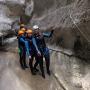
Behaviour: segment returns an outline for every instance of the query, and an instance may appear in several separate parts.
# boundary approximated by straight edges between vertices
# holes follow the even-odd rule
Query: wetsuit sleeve
[[[25,40],[22,38],[20,38],[20,42],[25,43]]]
[[[39,51],[38,46],[37,46],[35,38],[32,38],[32,41],[37,51],[38,53]]]
[[[29,50],[29,46],[28,41],[26,41],[22,38],[20,38],[20,42],[24,43],[25,45],[25,46],[28,56],[30,55]]]
[[[51,32],[44,32],[43,35],[44,37],[48,37],[48,38],[52,37],[53,33],[53,29]]]
[[[29,42],[27,41],[25,41],[25,46],[27,53],[28,56],[30,56],[29,49]]]

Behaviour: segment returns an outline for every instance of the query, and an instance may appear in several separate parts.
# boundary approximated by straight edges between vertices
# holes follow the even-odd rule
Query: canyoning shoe
[[[42,74],[42,76],[45,80],[45,74]]]
[[[36,67],[34,70],[35,72],[39,72],[39,71]]]
[[[34,71],[31,72],[32,75],[36,75],[36,72]]]
[[[22,70],[26,70],[25,69],[24,65],[21,64],[20,66]]]
[[[25,70],[25,67],[23,66],[20,67],[22,68],[20,69]]]
[[[28,68],[30,68],[26,65],[23,67]]]
[[[33,71],[32,75],[36,75],[35,71],[34,73]]]
[[[47,73],[50,77],[51,73],[50,70],[49,72],[48,70]]]

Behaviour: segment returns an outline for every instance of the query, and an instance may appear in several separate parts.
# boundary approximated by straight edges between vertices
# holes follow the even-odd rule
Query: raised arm
[[[22,38],[20,38],[20,42],[24,43],[26,50],[26,51],[28,55],[29,56],[30,56],[29,49],[29,42],[25,40]]]
[[[54,30],[50,31],[52,32],[44,32],[43,35],[44,37],[48,37],[48,38],[52,37]]]
[[[32,38],[32,41],[37,51],[38,53],[39,51],[38,46],[37,46],[35,38]]]

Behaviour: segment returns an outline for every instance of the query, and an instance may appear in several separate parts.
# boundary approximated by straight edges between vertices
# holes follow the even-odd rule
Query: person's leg
[[[43,56],[41,51],[41,55],[37,55],[37,52],[34,53],[36,61],[36,62],[34,66],[34,70],[37,69],[38,64],[39,64],[41,73],[42,73],[42,77],[45,78],[45,76],[43,64]]]
[[[39,59],[39,64],[42,75],[43,78],[45,78],[45,76],[43,64],[43,56],[41,56],[37,59]]]
[[[34,71],[38,72],[39,70],[38,71],[37,67],[39,64],[39,59],[38,58],[40,57],[38,57],[36,49],[32,50],[34,51],[35,62],[36,61],[34,65]]]
[[[50,72],[50,59],[47,57],[45,57],[46,66],[47,72],[50,76],[51,73]]]
[[[19,47],[19,61],[22,69],[26,69],[24,68],[23,59],[23,52],[22,47]]]
[[[46,65],[47,72],[50,76],[50,55],[49,50],[50,49],[46,48],[45,47],[44,54]]]
[[[37,69],[38,63],[39,65],[39,61],[36,55],[35,57],[35,61],[36,61],[34,65],[34,69],[37,73],[39,70]]]
[[[20,61],[19,59],[22,70],[23,69],[25,69],[23,63],[23,59],[21,54],[20,56]]]
[[[31,54],[31,59],[29,60],[29,64],[32,75],[36,75],[36,73],[34,71],[33,64],[33,60],[34,56],[32,55]]]
[[[26,63],[26,54],[23,58],[24,67],[27,68],[28,68],[27,64]]]
[[[26,63],[26,51],[24,47],[23,49],[23,64],[25,68],[29,68],[28,67]]]

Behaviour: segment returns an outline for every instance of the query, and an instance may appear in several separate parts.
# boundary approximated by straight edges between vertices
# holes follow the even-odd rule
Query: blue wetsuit
[[[48,47],[46,47],[46,43],[45,43],[45,40],[44,37],[47,37],[50,38],[52,36],[53,33],[52,31],[51,32],[47,32],[47,33],[41,33],[41,34],[35,35],[36,43],[37,43],[38,48],[40,51],[43,57],[44,56],[46,63],[46,67],[47,67],[47,73],[50,73],[49,66],[50,66],[50,54],[49,54],[49,50]],[[35,63],[35,65],[34,65],[35,69],[38,64],[38,62]],[[44,63],[42,62],[42,63]],[[43,65],[43,64],[42,64]],[[42,67],[43,67],[43,66]]]
[[[33,53],[38,53],[39,51],[38,47],[37,46],[35,38],[32,36],[30,37],[26,37],[26,41],[28,42],[28,46],[27,46],[29,49],[29,53],[32,57]],[[28,51],[28,50],[27,49],[27,51]]]
[[[35,57],[37,61],[41,59],[41,56],[38,55],[38,52],[40,52],[37,46],[35,38],[32,36],[30,37],[26,37],[27,42],[28,40],[29,47],[29,51],[31,58],[29,63],[32,75],[34,73],[33,64],[33,58]]]
[[[27,67],[26,62],[26,52],[29,56],[29,48],[28,43],[25,39],[25,38],[24,34],[23,36],[18,37],[18,45],[20,58],[20,62],[21,66],[23,69]]]
[[[40,35],[35,35],[35,37],[38,48],[44,56],[44,57],[48,57],[49,55],[49,50],[47,46],[46,45],[44,37],[50,38],[51,37],[53,33],[51,32],[46,32],[48,33],[43,33]]]

